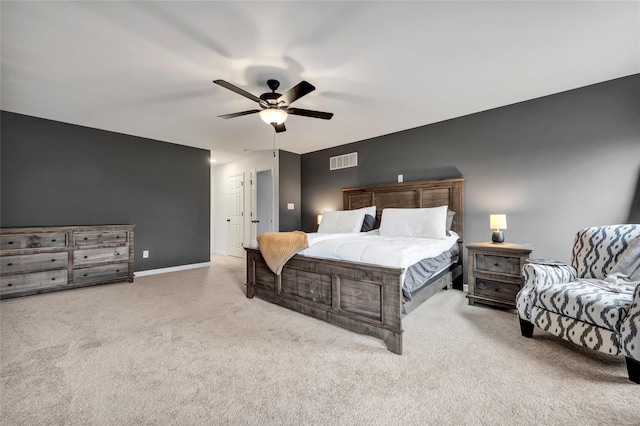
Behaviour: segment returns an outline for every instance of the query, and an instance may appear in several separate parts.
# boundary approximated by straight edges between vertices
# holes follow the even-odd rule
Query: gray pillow
[[[361,230],[361,232],[367,232],[372,230],[375,229],[376,219],[374,216],[367,214],[365,216]]]

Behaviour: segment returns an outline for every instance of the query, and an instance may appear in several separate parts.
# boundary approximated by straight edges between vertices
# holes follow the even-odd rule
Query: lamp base
[[[504,243],[505,239],[504,240],[504,235],[502,231],[494,231],[492,234],[492,242],[495,243]]]

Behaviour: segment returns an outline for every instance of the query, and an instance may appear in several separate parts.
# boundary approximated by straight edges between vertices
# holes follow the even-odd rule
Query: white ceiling
[[[304,79],[316,86],[317,90],[293,103],[295,107],[336,113],[330,121],[290,115],[286,123],[287,131],[276,135],[276,147],[300,154],[420,126],[640,72],[640,2],[271,2],[1,2],[1,109],[14,112],[213,150],[212,154],[220,163],[241,157],[244,150],[271,149],[274,131],[255,114],[224,121],[216,116],[255,108],[257,104],[211,82],[221,78],[257,95],[268,91],[265,81],[273,77],[281,82],[280,94]]]

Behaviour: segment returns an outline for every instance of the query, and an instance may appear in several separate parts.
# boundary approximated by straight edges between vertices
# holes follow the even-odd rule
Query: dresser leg
[[[521,333],[523,337],[531,338],[533,335],[533,331],[534,325],[530,322],[519,318]]]

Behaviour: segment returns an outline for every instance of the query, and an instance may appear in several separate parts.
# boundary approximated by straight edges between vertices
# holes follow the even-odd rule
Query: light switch
[[[294,210],[294,203],[288,203],[287,205],[287,209],[290,210]]]
[[[398,176],[398,183],[402,183],[403,181],[403,176],[404,175],[400,174]]]

